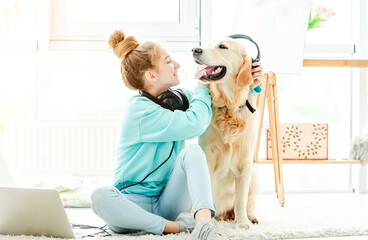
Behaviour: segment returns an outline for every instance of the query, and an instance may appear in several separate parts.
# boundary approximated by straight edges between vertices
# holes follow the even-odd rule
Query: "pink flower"
[[[326,8],[322,5],[318,5],[314,7],[314,2],[311,2],[310,6],[311,8],[310,12],[320,16],[322,18],[330,18],[334,16],[335,14],[336,13],[332,12],[331,8]]]
[[[335,16],[336,13],[331,10],[331,8],[326,9],[323,5],[319,5],[315,6],[314,2],[311,2],[310,7],[310,12],[309,17],[308,28],[307,30],[318,27],[322,27],[319,24],[325,21],[334,16]]]
[[[326,16],[326,18],[330,18],[336,15],[336,13],[331,11],[332,12],[329,12]]]
[[[317,14],[320,14],[321,8],[323,6],[319,5],[315,7],[314,10],[314,12],[312,9],[312,13],[313,12]]]

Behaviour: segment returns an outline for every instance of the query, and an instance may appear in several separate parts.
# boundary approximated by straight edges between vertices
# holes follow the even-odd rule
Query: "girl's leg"
[[[152,209],[151,198],[143,195],[123,194],[117,189],[111,186],[97,188],[91,195],[91,203],[93,212],[104,220],[113,231],[121,233],[136,232],[142,230],[156,234],[162,234],[165,227],[165,219],[157,215],[151,213]]]
[[[194,144],[188,146],[182,150],[178,157],[176,164],[168,182],[160,197],[158,204],[159,211],[159,215],[169,220],[175,220],[179,213],[184,212],[189,212],[193,204],[194,215],[200,210],[210,209],[209,219],[205,219],[208,220],[215,215],[211,191],[210,177],[205,155],[202,149],[199,145]]]

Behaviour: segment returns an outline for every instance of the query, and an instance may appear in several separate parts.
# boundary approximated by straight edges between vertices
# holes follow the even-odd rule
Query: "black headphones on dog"
[[[259,62],[261,58],[261,55],[260,50],[256,42],[250,37],[246,35],[242,34],[234,34],[227,37],[229,37],[235,39],[240,39],[238,38],[245,39],[246,39],[250,41],[256,46],[257,50],[257,57],[255,59],[251,58],[253,64],[255,62]]]
[[[157,97],[155,97],[146,92],[142,91],[139,92],[141,96],[142,96],[146,97],[162,107],[168,109],[172,111],[177,110],[186,111],[189,107],[189,103],[188,99],[185,94],[181,89],[177,89],[173,90],[172,89],[168,89],[168,90],[162,93]]]
[[[252,62],[252,63],[257,62],[259,62],[261,58],[261,55],[260,50],[257,43],[250,37],[246,35],[242,34],[234,34],[227,37],[229,37],[235,39],[240,39],[238,38],[245,39],[246,39],[250,41],[256,46],[257,50],[257,57],[255,59],[251,58]],[[251,112],[252,113],[256,112],[255,111],[255,110],[251,105],[247,99],[246,104],[246,105]],[[255,68],[253,65],[252,68]]]

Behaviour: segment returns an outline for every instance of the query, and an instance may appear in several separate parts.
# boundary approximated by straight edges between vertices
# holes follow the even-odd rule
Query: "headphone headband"
[[[140,95],[146,97],[157,104],[164,108],[168,109],[172,111],[177,110],[186,111],[189,107],[189,101],[184,92],[180,89],[176,89],[174,90],[168,89],[167,91],[162,93],[157,97],[155,97],[146,92],[142,91],[138,91]]]
[[[259,62],[261,58],[261,55],[260,50],[256,42],[250,37],[246,35],[242,34],[234,34],[227,37],[229,37],[235,39],[240,39],[238,38],[246,39],[250,41],[254,44],[255,44],[255,45],[257,49],[257,56],[254,60],[252,57],[252,62]]]

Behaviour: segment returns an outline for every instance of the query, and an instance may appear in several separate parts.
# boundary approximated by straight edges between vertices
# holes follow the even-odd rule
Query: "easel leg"
[[[259,124],[257,140],[254,155],[254,162],[257,163],[258,163],[258,159],[260,142],[264,116],[265,104],[267,95],[268,87],[268,74],[264,74],[264,79],[265,79],[261,84],[262,91],[259,95],[258,93],[256,100],[257,108],[259,112]]]
[[[285,202],[284,193],[284,189],[282,167],[282,159],[280,154],[281,150],[281,146],[279,140],[279,127],[278,110],[277,93],[276,82],[276,78],[274,73],[270,72],[271,73],[265,74],[265,79],[262,83],[261,87],[262,91],[257,97],[257,107],[260,113],[258,134],[254,156],[254,162],[257,163],[260,143],[261,134],[263,123],[266,97],[268,100],[268,108],[270,125],[270,129],[272,150],[272,156],[274,168],[275,188],[280,203],[283,207]]]
[[[282,169],[281,146],[279,138],[279,116],[277,96],[276,77],[274,73],[270,72],[268,74],[268,83],[269,87],[267,95],[268,103],[269,120],[270,124],[270,129],[272,152],[272,157],[274,165],[275,183],[276,187],[276,191],[279,201],[279,202],[283,207],[285,202],[284,193],[283,173]]]

